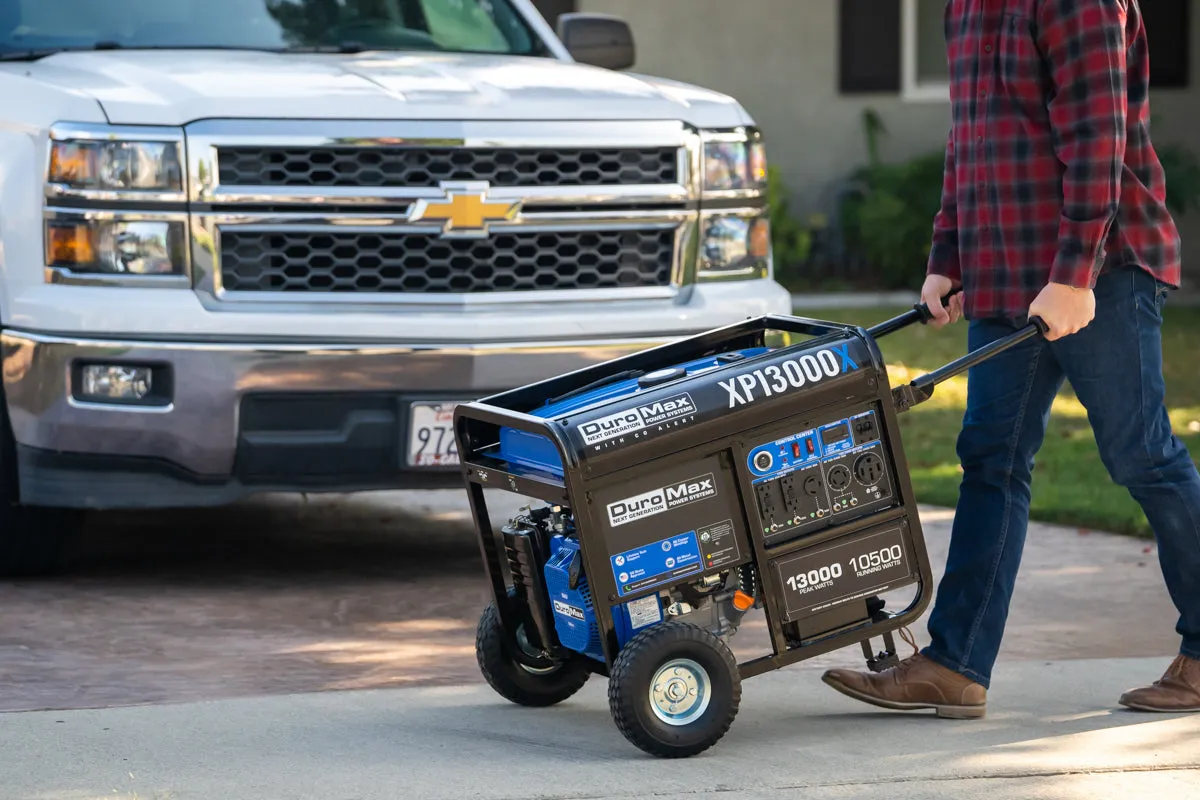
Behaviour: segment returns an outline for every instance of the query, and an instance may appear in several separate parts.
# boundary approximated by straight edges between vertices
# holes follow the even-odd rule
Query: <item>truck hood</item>
[[[111,123],[181,126],[197,120],[219,118],[515,120],[543,119],[600,120],[682,120],[704,128],[750,124],[745,111],[730,97],[681,83],[610,71],[547,58],[480,55],[411,53],[372,53],[352,55],[290,54],[250,51],[165,50],[60,53],[20,67],[29,78],[95,98]]]

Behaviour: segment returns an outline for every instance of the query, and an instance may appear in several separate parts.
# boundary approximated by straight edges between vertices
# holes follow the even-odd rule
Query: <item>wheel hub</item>
[[[656,717],[667,724],[679,726],[688,724],[701,716],[708,707],[711,696],[711,681],[706,670],[699,664],[689,659],[674,659],[661,666],[653,677],[649,690],[650,706]]]
[[[523,654],[529,659],[544,662],[544,660],[529,641],[523,624],[518,627],[516,634],[517,644]],[[521,669],[533,675],[543,675],[551,673],[557,670],[558,666],[552,663],[543,667],[536,667],[519,657],[516,662]]]

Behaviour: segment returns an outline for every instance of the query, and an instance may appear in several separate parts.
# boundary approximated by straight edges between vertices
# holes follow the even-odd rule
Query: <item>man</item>
[[[963,473],[948,559],[929,622],[931,646],[880,674],[830,670],[823,680],[850,697],[890,709],[933,709],[944,718],[982,718],[1026,535],[1034,457],[1043,440],[1052,402],[1065,378],[1086,408],[1106,469],[1141,504],[1156,535],[1162,572],[1179,617],[1180,653],[1160,680],[1122,695],[1120,704],[1143,711],[1200,711],[1200,478],[1184,445],[1173,434],[1164,404],[1160,326],[1163,301],[1180,280],[1180,242],[1164,201],[1164,175],[1149,136],[1147,40],[1137,0],[948,0],[946,18],[953,126],[948,142],[942,206],[934,221],[931,255],[922,295],[941,325],[968,317],[968,348],[975,349],[1016,330],[1030,315],[1042,318],[1050,331],[969,371],[967,410],[957,447]],[[960,284],[964,290],[943,310],[940,298]]]

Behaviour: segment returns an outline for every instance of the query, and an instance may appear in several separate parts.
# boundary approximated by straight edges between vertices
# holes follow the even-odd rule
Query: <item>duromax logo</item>
[[[582,424],[579,429],[585,444],[592,445],[628,434],[633,433],[663,422],[694,414],[695,406],[690,395],[685,393],[611,414]]]
[[[608,504],[607,509],[611,527],[615,527],[652,516],[696,501],[716,496],[715,477],[710,473],[700,476]]]

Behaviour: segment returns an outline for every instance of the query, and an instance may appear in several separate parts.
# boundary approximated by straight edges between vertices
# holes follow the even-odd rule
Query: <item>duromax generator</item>
[[[1013,335],[893,390],[875,338],[930,317],[924,305],[871,329],[792,317],[763,317],[724,327],[456,408],[455,432],[482,554],[495,596],[477,626],[477,657],[484,676],[498,693],[519,705],[548,706],[572,696],[594,672],[608,677],[610,709],[617,727],[635,746],[660,757],[690,756],[709,748],[726,733],[739,707],[742,679],[860,642],[872,670],[897,662],[892,632],[920,617],[933,594],[930,567],[897,427],[897,413],[929,397],[937,383],[1042,330],[1037,319]],[[751,608],[763,609],[773,653],[738,664],[725,643]],[[487,513],[485,489],[499,489],[540,500],[496,530]],[[881,593],[916,585],[913,601],[898,613],[887,611]],[[869,640],[883,636],[884,649],[874,656]]]

